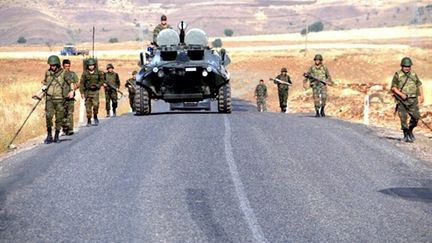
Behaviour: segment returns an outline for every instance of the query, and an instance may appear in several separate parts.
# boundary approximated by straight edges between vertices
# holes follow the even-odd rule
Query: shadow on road
[[[424,202],[431,203],[432,203],[432,188],[422,187],[398,187],[394,188],[391,188],[385,189],[378,191],[384,194],[396,197],[399,197],[407,200]]]

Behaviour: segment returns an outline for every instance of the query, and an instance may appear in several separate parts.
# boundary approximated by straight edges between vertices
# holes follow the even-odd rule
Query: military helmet
[[[114,66],[111,64],[107,64],[106,69],[113,68],[114,70]]]
[[[86,64],[87,66],[92,65],[96,65],[96,63],[95,59],[91,58],[89,58],[86,62]]]
[[[137,73],[137,71],[135,69],[132,73],[132,75],[136,75]]]
[[[409,57],[405,57],[403,58],[402,58],[401,62],[401,66],[405,67],[409,67],[413,65],[412,61]]]
[[[322,55],[320,54],[316,54],[314,58],[314,62],[315,60],[319,60],[322,61],[323,59]]]
[[[287,68],[283,67],[282,69],[281,67],[281,72],[287,72]]]
[[[167,20],[167,16],[166,15],[162,15],[161,17],[161,21],[166,21]]]
[[[52,56],[49,56],[47,63],[50,65],[56,65],[60,66],[60,59],[59,57],[55,55],[50,55]]]

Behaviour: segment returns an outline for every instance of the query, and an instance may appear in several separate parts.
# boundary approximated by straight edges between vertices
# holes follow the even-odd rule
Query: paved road
[[[368,129],[360,125],[348,123],[329,118],[319,119],[303,114],[257,113],[252,105],[236,100],[233,113],[226,115],[209,112],[165,112],[167,105],[155,105],[156,114],[139,118],[130,114],[113,119],[104,119],[98,127],[83,128],[73,137],[62,137],[61,144],[43,145],[0,161],[0,240],[7,242],[202,242],[432,242],[432,169],[421,162],[399,151],[384,139],[377,137]]]

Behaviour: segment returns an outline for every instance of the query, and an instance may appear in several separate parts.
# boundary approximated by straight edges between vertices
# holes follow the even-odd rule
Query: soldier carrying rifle
[[[404,136],[403,139],[406,142],[415,142],[415,137],[413,133],[413,129],[417,126],[418,122],[420,119],[419,106],[424,100],[424,96],[422,87],[422,83],[415,72],[411,70],[412,62],[409,57],[404,57],[401,61],[401,69],[394,74],[391,87],[391,90],[394,94],[396,101],[396,110],[400,118],[401,123],[401,127]],[[408,115],[410,116],[410,120],[408,125]]]
[[[281,74],[279,74],[276,78],[272,79],[275,84],[277,84],[278,88],[278,92],[279,102],[282,114],[283,113],[287,113],[287,101],[288,97],[289,87],[292,83],[290,79],[290,77],[287,73],[287,68],[283,67],[282,69],[281,67]]]
[[[314,105],[316,113],[315,117],[325,117],[325,109],[327,97],[327,84],[333,84],[330,74],[326,66],[322,64],[323,58],[321,54],[316,54],[314,58],[314,65],[311,66],[304,75],[305,79],[303,85],[306,90],[308,87],[308,81],[311,88],[312,88],[313,92]]]

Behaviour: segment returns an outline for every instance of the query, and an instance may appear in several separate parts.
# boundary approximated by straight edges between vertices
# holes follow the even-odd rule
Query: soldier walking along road
[[[105,81],[104,85],[105,93],[106,109],[107,113],[106,117],[110,117],[111,104],[112,104],[113,116],[114,117],[116,117],[116,109],[118,104],[117,101],[118,100],[117,91],[120,86],[120,81],[118,73],[114,72],[114,66],[111,64],[106,65],[107,71],[105,74]]]
[[[153,32],[153,44],[157,45],[156,41],[157,39],[157,37],[160,32],[161,31],[168,28],[171,29],[173,28],[167,23],[167,17],[166,15],[162,15],[160,24],[158,24],[155,28]]]
[[[86,69],[83,73],[81,77],[80,84],[80,88],[81,98],[85,99],[85,103],[87,116],[87,126],[91,126],[91,120],[93,114],[94,125],[98,125],[99,121],[97,116],[99,107],[99,91],[104,82],[104,73],[96,69],[96,62],[94,58],[89,58],[86,62]]]
[[[71,63],[69,59],[64,59],[62,63],[63,68],[65,72],[65,78],[66,76],[68,81],[69,79],[71,83],[71,89],[73,92],[73,97],[71,98],[66,97],[65,104],[64,109],[65,107],[65,116],[63,120],[64,121],[63,125],[63,129],[64,135],[65,135],[69,136],[74,134],[74,122],[73,115],[74,111],[75,95],[75,90],[79,88],[79,82],[78,84],[79,79],[75,72],[74,72],[70,70],[71,66]]]
[[[255,89],[255,95],[257,102],[257,108],[259,112],[265,112],[267,111],[266,104],[267,92],[267,88],[265,84],[263,79],[261,79]]]
[[[404,57],[401,61],[401,69],[394,74],[392,82],[391,89],[396,99],[396,110],[399,115],[401,123],[401,127],[404,136],[403,140],[406,142],[415,142],[415,137],[413,133],[413,130],[417,125],[420,118],[419,106],[424,100],[424,96],[422,87],[422,83],[415,72],[411,70],[412,60],[408,57]],[[408,125],[408,115],[410,116],[410,120]]]
[[[47,136],[43,143],[48,144],[53,142],[57,143],[60,142],[59,138],[60,130],[62,127],[64,116],[64,108],[65,98],[73,99],[73,84],[66,81],[65,76],[65,71],[61,67],[59,56],[53,55],[48,58],[49,70],[46,71],[44,79],[42,83],[42,88],[45,92],[46,99],[45,114],[46,118]],[[52,135],[53,119],[55,115],[55,134],[53,139]]]
[[[274,79],[272,79],[277,86],[278,86],[278,93],[280,108],[281,108],[281,112],[287,113],[287,101],[288,97],[289,87],[292,83],[290,79],[290,77],[287,73],[287,68],[283,67],[282,69],[281,67],[281,74],[280,74]]]
[[[136,91],[135,86],[136,79],[135,76],[137,73],[138,72],[134,70],[132,73],[132,78],[128,79],[125,84],[125,88],[129,89],[128,90],[129,96],[129,103],[133,113],[134,112],[135,112],[134,104],[134,100]]]
[[[323,61],[322,55],[316,54],[314,58],[314,64],[308,69],[304,75],[305,77],[303,85],[306,90],[308,87],[308,82],[310,82],[309,85],[312,88],[313,92],[314,105],[316,113],[315,117],[325,117],[325,109],[327,98],[327,84],[333,84],[330,74],[327,67],[323,65],[322,61]]]

